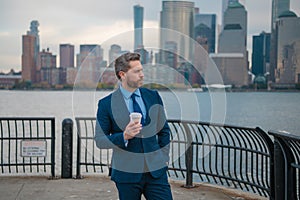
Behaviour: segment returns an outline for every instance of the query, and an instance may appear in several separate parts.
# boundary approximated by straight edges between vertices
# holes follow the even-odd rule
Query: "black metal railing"
[[[274,161],[277,165],[274,165],[275,189],[275,194],[276,200],[286,200],[295,199],[300,200],[300,137],[295,135],[280,132],[276,131],[269,131],[268,133],[274,137]]]
[[[274,136],[274,141],[260,128],[249,128],[216,124],[189,121],[169,120],[168,122],[171,130],[170,161],[168,173],[171,178],[185,180],[185,187],[193,187],[193,182],[203,182],[232,187],[247,191],[278,200],[300,199],[300,136],[276,131],[268,131],[269,135]],[[46,174],[51,172],[51,176],[55,178],[55,118],[5,118],[1,117],[0,122],[0,174]],[[79,179],[82,174],[95,173],[105,173],[109,171],[112,151],[95,147],[94,138],[96,118],[81,117],[76,119],[77,136],[77,168],[76,175]],[[64,121],[62,131],[62,140],[67,140],[62,143],[62,154],[68,154],[63,157],[67,161],[62,162],[62,173],[68,178],[72,178],[72,155],[74,151],[72,147],[73,121],[69,119]]]
[[[271,140],[265,132],[259,128],[248,128],[187,121],[168,120],[171,131],[170,163],[168,173],[170,177],[187,181],[185,187],[192,187],[194,182],[205,182],[237,188],[264,196],[273,197],[273,169],[273,144]],[[82,173],[93,173],[98,172],[102,173],[107,172],[110,165],[111,154],[111,150],[97,149],[94,142],[95,118],[75,118],[77,126],[78,137],[77,156],[77,177],[81,177]]]
[[[55,177],[55,118],[24,118],[0,118],[0,167],[0,174],[46,174],[50,171],[52,177]]]
[[[96,121],[95,118],[83,117],[75,118],[77,130],[77,158],[76,175],[77,179],[81,177],[81,171],[90,172],[99,172],[101,173],[108,172],[110,166],[111,156],[112,151],[107,149],[99,149],[95,146],[94,139]]]

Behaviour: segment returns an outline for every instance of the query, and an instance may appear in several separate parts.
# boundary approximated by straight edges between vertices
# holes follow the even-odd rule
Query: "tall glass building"
[[[275,75],[275,79],[276,83],[291,84],[300,83],[300,18],[295,13],[290,11],[286,11],[281,14],[278,18],[276,25],[277,39],[277,67]]]
[[[34,52],[35,58],[35,64],[37,61],[37,57],[40,50],[40,45],[39,34],[38,25],[39,27],[39,22],[35,20],[33,20],[30,25],[30,29],[31,30],[27,31],[27,35],[31,35],[35,37],[35,48]]]
[[[255,35],[253,36],[252,49],[252,73],[257,76],[258,75],[263,75],[267,72],[269,72],[270,52],[270,35],[272,34],[263,32],[259,35]]]
[[[176,43],[179,52],[177,52],[182,58],[191,59],[193,51],[189,40],[194,38],[194,2],[182,1],[162,1],[162,10],[160,14],[160,25],[161,29],[160,36],[160,46],[161,50],[167,49],[168,43],[169,45],[171,41],[174,45]],[[161,58],[161,62],[164,63],[166,59],[162,52]]]
[[[276,22],[279,16],[285,11],[289,11],[290,5],[290,0],[272,0],[272,7],[271,26],[271,40],[270,59],[270,77],[273,82],[275,82],[275,71],[277,67],[277,39],[276,26]]]
[[[143,48],[143,17],[144,9],[143,7],[139,5],[135,5],[134,8],[134,48],[135,50],[141,48]]]
[[[216,15],[214,14],[196,14],[195,17],[195,27],[194,29],[195,31],[194,36],[196,41],[198,37],[200,40],[207,39],[208,53],[215,53],[216,35]]]

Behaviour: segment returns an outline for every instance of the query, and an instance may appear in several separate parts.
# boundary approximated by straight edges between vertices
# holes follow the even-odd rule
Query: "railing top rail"
[[[254,128],[252,127],[247,127],[231,125],[227,124],[215,123],[204,122],[193,120],[188,120],[172,119],[168,119],[168,122],[173,123],[179,123],[196,124],[210,126],[214,126],[228,128],[232,128],[244,130],[255,130],[259,129],[263,130],[259,127]],[[93,117],[75,117],[75,120],[94,120],[97,118]]]
[[[269,133],[269,134],[275,137],[278,137],[283,139],[292,140],[300,141],[300,136],[292,134],[285,132],[283,132],[271,130],[267,132]]]
[[[0,117],[0,120],[55,120],[55,117]]]

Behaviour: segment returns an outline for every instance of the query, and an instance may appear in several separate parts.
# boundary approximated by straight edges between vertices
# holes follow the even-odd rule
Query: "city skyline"
[[[40,25],[39,29],[40,41],[40,50],[45,49],[49,47],[52,53],[59,56],[59,45],[65,43],[69,43],[75,46],[75,53],[79,53],[79,44],[99,44],[112,37],[126,31],[131,31],[134,29],[133,20],[133,6],[139,4],[144,7],[144,28],[159,27],[159,13],[162,9],[162,1],[148,2],[144,0],[136,1],[114,1],[114,5],[118,5],[117,7],[109,4],[97,1],[89,0],[84,5],[74,2],[71,6],[63,1],[56,5],[56,1],[42,3],[31,1],[35,3],[29,3],[31,9],[25,9],[29,5],[20,6],[25,2],[7,1],[1,2],[1,17],[0,40],[1,44],[0,51],[0,72],[7,72],[12,68],[17,71],[21,71],[22,37],[29,29],[28,24],[33,20],[39,21]],[[271,7],[272,1],[245,0],[240,2],[245,5],[248,15],[248,29],[247,48],[251,56],[252,40],[252,36],[257,35],[263,31],[270,32],[271,26]],[[200,9],[200,13],[207,14],[217,14],[217,25],[221,24],[221,19],[222,2],[214,0],[209,2],[204,0],[202,1],[192,1]],[[291,0],[291,10],[300,15],[300,5],[296,5],[296,0]],[[52,8],[55,8],[55,12],[53,12]],[[48,8],[47,10],[42,8]]]

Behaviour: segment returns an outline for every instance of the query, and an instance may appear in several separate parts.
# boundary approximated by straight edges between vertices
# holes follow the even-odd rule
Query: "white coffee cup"
[[[130,117],[130,121],[132,121],[136,122],[141,123],[142,114],[137,112],[134,112],[129,115]]]

